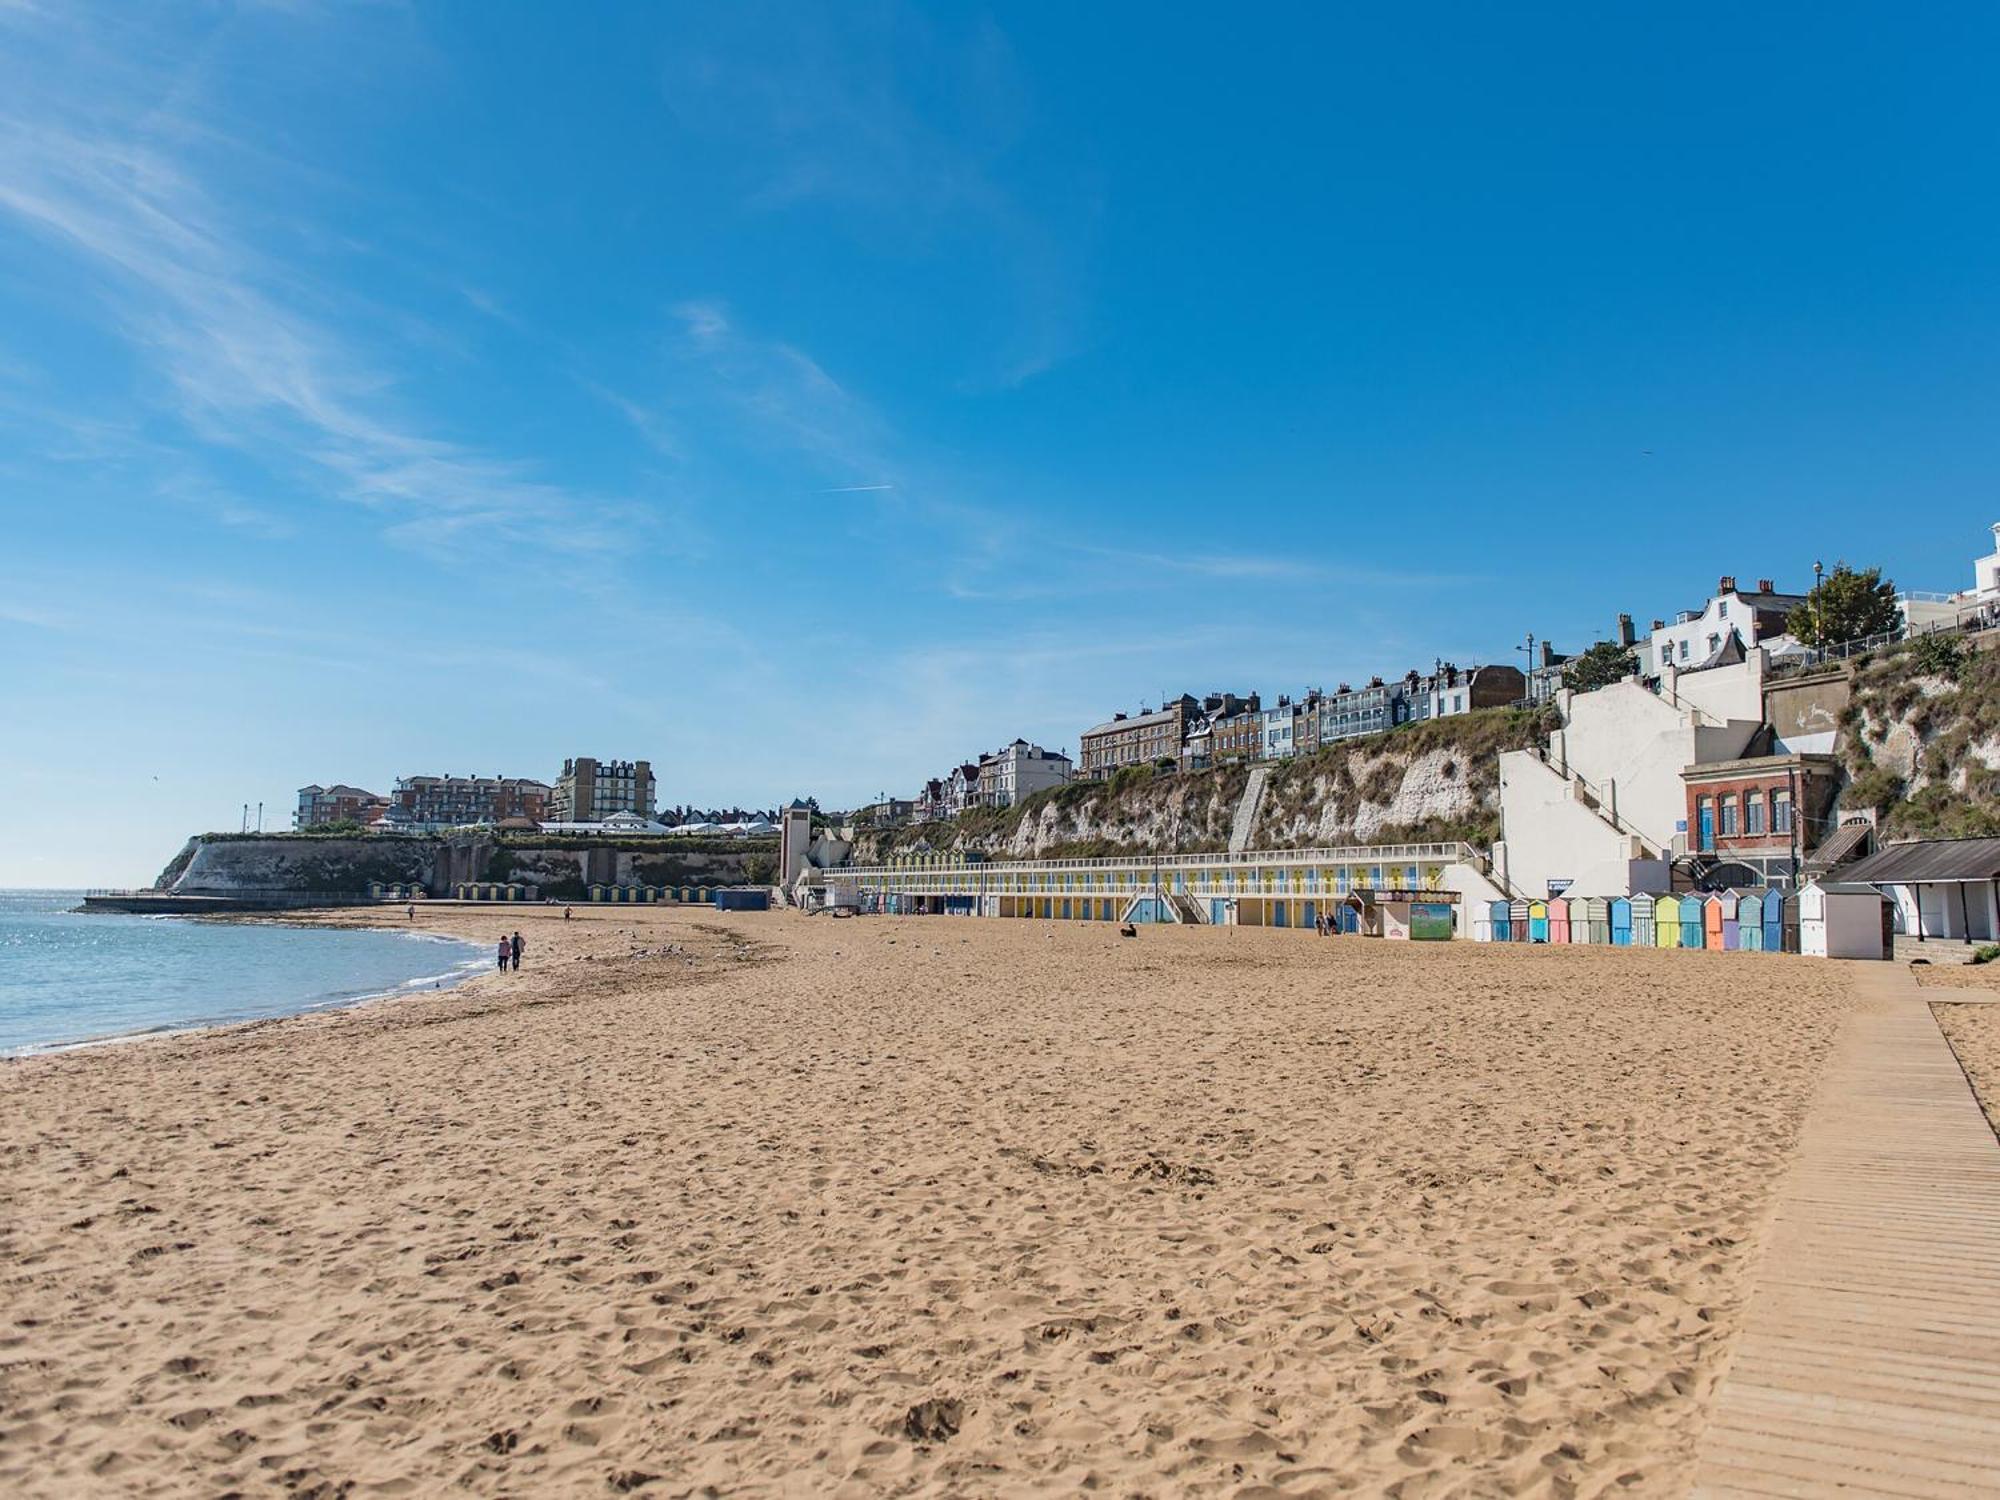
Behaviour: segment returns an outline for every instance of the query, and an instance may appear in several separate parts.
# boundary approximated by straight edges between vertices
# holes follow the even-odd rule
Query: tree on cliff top
[[[1799,641],[1815,646],[1839,644],[1889,632],[1902,622],[1893,582],[1883,578],[1879,566],[1859,572],[1842,561],[1834,568],[1788,616],[1787,628]]]
[[[1633,649],[1610,641],[1601,641],[1563,665],[1563,684],[1574,692],[1589,692],[1621,681],[1637,672],[1637,658]]]

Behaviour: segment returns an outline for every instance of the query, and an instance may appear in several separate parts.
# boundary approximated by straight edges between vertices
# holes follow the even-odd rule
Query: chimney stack
[[[1636,640],[1636,633],[1632,616],[1628,613],[1621,613],[1617,620],[1617,641],[1621,647],[1632,647]]]
[[[1657,618],[1652,621],[1651,627],[1652,631],[1657,632],[1665,628],[1665,621]]]
[[[1759,592],[1768,594],[1775,591],[1774,584],[1774,580],[1768,578],[1758,579],[1757,587]]]
[[[1723,594],[1734,592],[1736,588],[1736,579],[1734,575],[1722,575],[1719,580],[1718,593]]]

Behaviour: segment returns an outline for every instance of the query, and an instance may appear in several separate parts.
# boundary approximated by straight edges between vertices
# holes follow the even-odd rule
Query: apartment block
[[[588,757],[567,758],[548,802],[551,822],[597,823],[616,813],[630,813],[650,819],[656,807],[656,784],[648,761],[601,761]]]
[[[389,808],[388,799],[361,788],[344,784],[330,786],[310,785],[299,789],[294,819],[294,829],[304,830],[333,823],[350,821],[370,826],[380,820]]]
[[[526,778],[418,775],[398,778],[383,820],[384,826],[417,831],[430,831],[463,826],[489,826],[516,819],[539,824],[547,815],[551,789],[547,784]]]

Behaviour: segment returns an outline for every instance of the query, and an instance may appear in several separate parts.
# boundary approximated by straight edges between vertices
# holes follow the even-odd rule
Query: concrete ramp
[[[1230,855],[1240,855],[1248,847],[1268,781],[1269,768],[1260,766],[1251,769],[1244,791],[1234,814],[1228,848]]]

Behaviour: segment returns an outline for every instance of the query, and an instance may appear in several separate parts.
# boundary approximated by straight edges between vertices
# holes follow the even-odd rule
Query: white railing
[[[1291,850],[1245,851],[1239,854],[1211,853],[1032,860],[1002,860],[956,865],[899,864],[837,867],[815,873],[828,878],[952,876],[1134,870],[1201,870],[1225,867],[1297,866],[1331,864],[1385,864],[1419,862],[1465,863],[1484,868],[1487,855],[1467,843],[1456,841],[1420,844],[1334,847]]]

